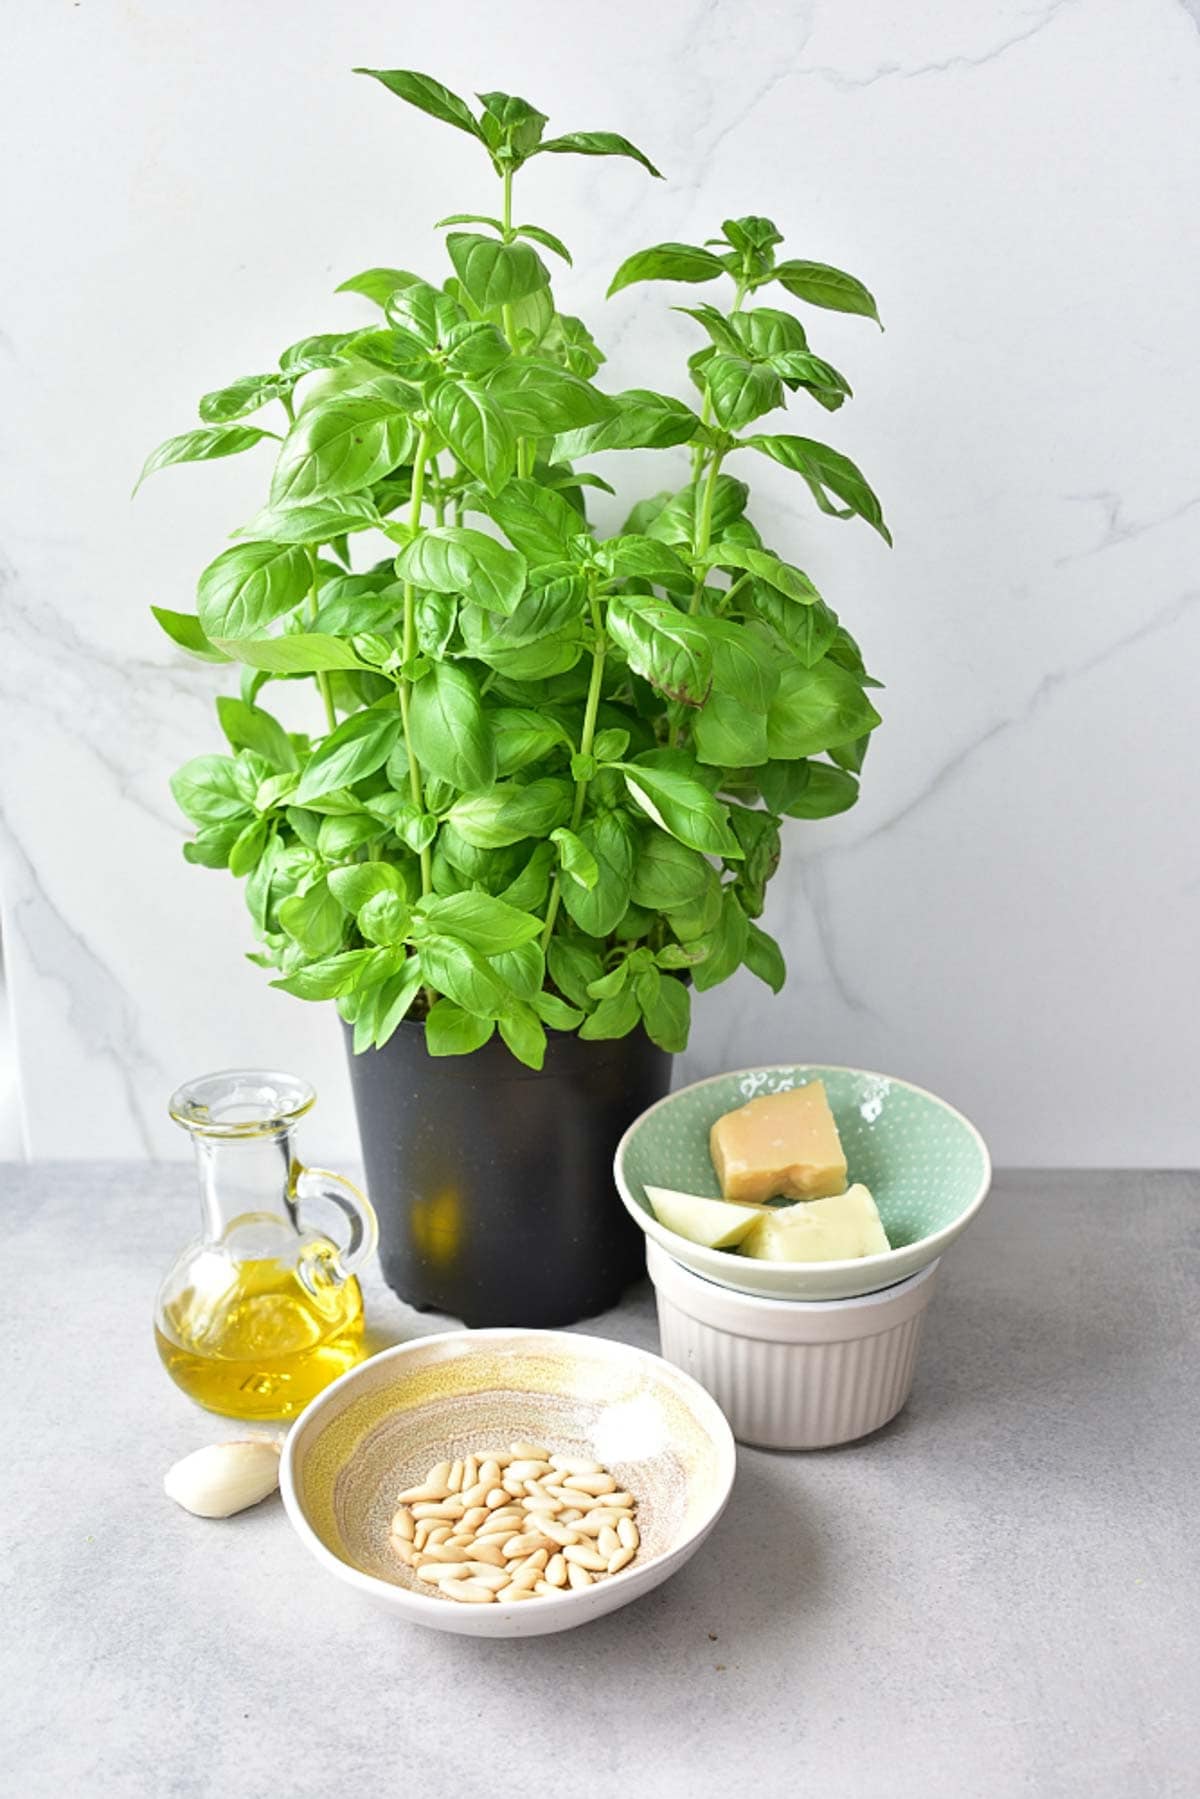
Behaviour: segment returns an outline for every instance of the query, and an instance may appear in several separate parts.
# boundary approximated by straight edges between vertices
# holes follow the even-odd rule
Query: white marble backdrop
[[[207,673],[175,657],[147,616],[149,602],[189,609],[195,574],[258,497],[251,459],[161,474],[131,506],[128,489],[147,447],[190,423],[196,395],[262,365],[291,338],[359,316],[334,283],[377,261],[437,269],[430,224],[449,210],[491,210],[491,178],[474,147],[348,73],[353,64],[425,67],[459,89],[510,87],[551,113],[555,127],[625,130],[668,172],[655,184],[632,165],[547,157],[523,176],[521,210],[561,231],[578,255],[557,289],[603,338],[611,384],[676,386],[691,329],[667,308],[688,292],[645,287],[602,302],[607,275],[630,249],[662,239],[702,240],[729,212],[773,215],[795,253],[851,267],[878,292],[888,332],[826,314],[813,321],[817,345],[850,373],[859,397],[826,430],[874,479],[896,534],[891,555],[864,527],[818,518],[783,474],[759,469],[759,512],[859,633],[888,689],[861,806],[840,821],[791,826],[767,921],[784,939],[792,978],[778,1002],[748,976],[700,1000],[686,1077],[772,1057],[852,1061],[917,1079],[965,1106],[1007,1164],[1177,1165],[1197,1160],[1195,918],[1200,901],[1195,688],[1200,639],[1200,360],[1196,348],[1200,6],[1192,0],[679,0],[398,6],[391,0],[116,3],[7,8],[3,302],[2,657],[3,917],[29,1154],[177,1154],[163,1101],[179,1077],[236,1061],[283,1063],[313,1075],[325,1095],[311,1147],[353,1154],[353,1125],[333,1014],[275,994],[240,956],[249,941],[232,881],[185,865],[166,775],[185,756],[217,746]],[[626,489],[645,476],[648,458],[618,465]]]

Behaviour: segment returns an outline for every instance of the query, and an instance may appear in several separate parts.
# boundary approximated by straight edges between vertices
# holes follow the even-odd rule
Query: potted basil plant
[[[750,517],[748,477],[761,456],[795,471],[822,512],[887,532],[877,499],[855,464],[823,442],[757,425],[793,397],[835,412],[851,394],[845,377],[817,354],[786,300],[877,318],[868,289],[836,268],[780,256],[781,235],[765,217],[729,219],[705,245],[664,243],[629,256],[609,292],[651,279],[706,287],[684,314],[693,403],[649,388],[609,394],[595,379],[605,359],[582,320],[557,310],[546,256],[571,262],[561,239],[513,209],[516,177],[534,157],[568,154],[624,158],[658,173],[630,141],[605,131],[546,136],[547,118],[518,96],[484,93],[477,111],[429,76],[363,69],[389,93],[476,140],[497,176],[496,213],[446,218],[447,277],[378,266],[337,290],[375,302],[378,321],[293,342],[270,371],[237,379],[200,400],[200,425],[156,449],[143,472],[271,447],[267,503],[199,575],[195,612],[153,611],[175,644],[240,676],[215,706],[228,751],[199,754],[173,776],[173,796],[195,828],[185,857],[243,880],[259,963],[287,995],[336,1003],[347,1032],[369,1186],[382,1221],[384,1273],[405,1299],[480,1323],[558,1324],[609,1305],[638,1267],[641,1241],[612,1194],[609,1162],[619,1130],[668,1086],[671,1055],[687,1044],[691,1001],[746,966],[776,993],[785,980],[782,954],[759,924],[785,818],[821,819],[851,807],[876,714],[857,643],[805,574],[771,549]],[[591,525],[587,502],[631,448],[664,451],[662,490],[638,498],[614,535]],[[302,730],[281,721],[296,683],[316,692]]]

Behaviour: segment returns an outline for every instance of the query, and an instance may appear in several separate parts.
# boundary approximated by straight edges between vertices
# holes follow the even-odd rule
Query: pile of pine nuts
[[[392,1520],[390,1542],[398,1557],[440,1596],[466,1603],[507,1602],[562,1595],[619,1572],[634,1559],[640,1543],[635,1500],[600,1463],[583,1457],[553,1453],[542,1445],[524,1441],[511,1444],[507,1452],[487,1450],[460,1460],[436,1463],[421,1483],[399,1494],[400,1505]]]

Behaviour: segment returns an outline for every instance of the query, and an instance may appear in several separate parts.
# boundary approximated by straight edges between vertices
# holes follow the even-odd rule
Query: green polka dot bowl
[[[766,1298],[819,1301],[857,1297],[890,1287],[931,1265],[966,1227],[988,1195],[991,1161],[981,1134],[961,1113],[931,1093],[895,1077],[851,1068],[810,1065],[776,1065],[719,1075],[678,1090],[644,1112],[625,1133],[616,1152],[613,1172],[623,1203],[639,1227],[676,1261],[719,1286]],[[647,1183],[715,1199],[721,1194],[709,1153],[709,1132],[717,1118],[755,1098],[815,1081],[823,1081],[847,1159],[849,1183],[865,1183],[875,1199],[891,1250],[854,1260],[803,1263],[757,1260],[733,1251],[707,1248],[676,1234],[658,1221],[644,1191]]]

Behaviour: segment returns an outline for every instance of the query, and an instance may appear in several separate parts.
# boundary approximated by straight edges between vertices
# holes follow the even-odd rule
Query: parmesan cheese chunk
[[[753,1258],[789,1262],[815,1262],[853,1260],[887,1251],[891,1248],[872,1196],[866,1187],[857,1184],[841,1195],[765,1210],[741,1244],[741,1252]]]
[[[813,1081],[792,1090],[761,1096],[719,1118],[710,1129],[710,1152],[725,1200],[755,1205],[774,1197],[809,1199],[841,1194],[847,1187],[847,1163],[822,1081]]]

